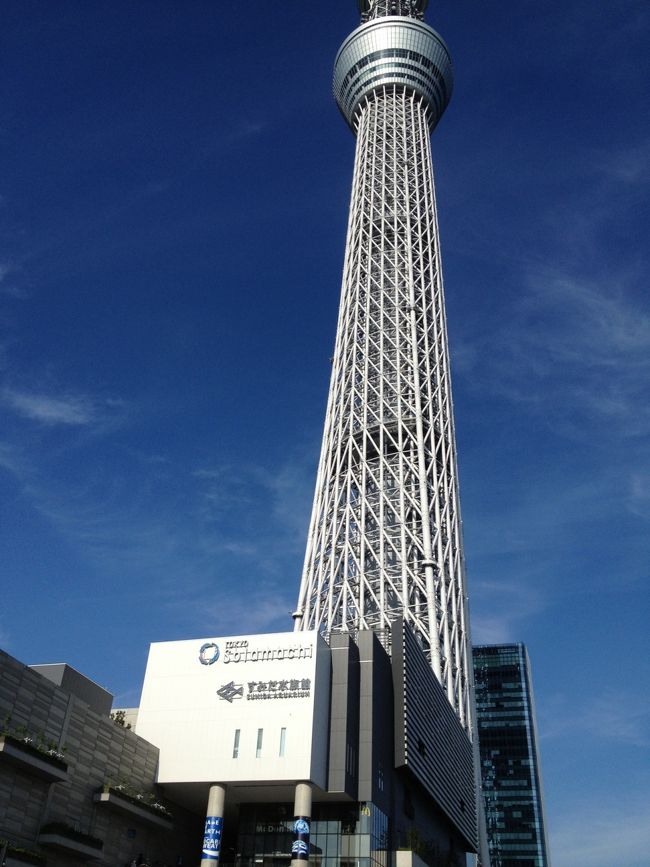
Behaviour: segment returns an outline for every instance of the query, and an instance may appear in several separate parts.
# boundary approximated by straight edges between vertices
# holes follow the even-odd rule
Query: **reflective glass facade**
[[[477,716],[482,781],[491,867],[550,867],[544,822],[541,783],[529,662],[524,644],[473,647],[473,654]]]
[[[387,816],[374,805],[367,803],[352,803],[346,805],[340,804],[314,804],[311,824],[309,864],[315,867],[389,867],[389,829]],[[238,826],[235,867],[286,867],[290,864],[293,835],[293,804],[248,804],[241,806]]]

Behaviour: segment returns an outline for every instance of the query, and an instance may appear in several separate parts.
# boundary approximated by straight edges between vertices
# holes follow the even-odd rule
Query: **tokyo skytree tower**
[[[471,727],[469,632],[459,506],[457,466],[439,238],[429,137],[448,104],[453,84],[449,52],[439,35],[421,20],[428,0],[359,0],[361,24],[344,42],[335,60],[334,92],[339,107],[357,139],[340,310],[323,442],[298,604],[294,616],[296,629],[345,630],[376,629],[389,649],[391,622],[402,614],[414,630],[463,725]]]

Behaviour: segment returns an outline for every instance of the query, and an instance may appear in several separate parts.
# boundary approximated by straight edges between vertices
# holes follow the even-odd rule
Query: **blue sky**
[[[0,645],[26,663],[67,661],[111,690],[119,705],[137,704],[149,641],[291,628],[324,413],[337,310],[354,143],[329,95],[333,56],[357,20],[353,0],[328,3],[123,2],[4,0],[0,58],[0,560],[3,578]],[[498,4],[432,1],[427,19],[449,43],[456,71],[456,92],[433,140],[449,321],[468,575],[475,642],[523,640],[532,656],[553,867],[643,867],[650,847],[650,782],[647,636],[650,502],[650,309],[648,304],[650,7],[644,0],[555,0]]]

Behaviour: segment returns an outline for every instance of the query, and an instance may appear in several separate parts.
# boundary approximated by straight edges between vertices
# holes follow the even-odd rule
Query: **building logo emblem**
[[[202,665],[211,665],[219,659],[220,652],[217,644],[213,642],[207,642],[202,645],[199,651],[199,660]]]
[[[244,690],[243,685],[235,685],[233,680],[231,682],[223,686],[217,691],[217,695],[222,699],[232,703],[234,699],[239,699],[243,698],[243,692]]]
[[[294,832],[297,834],[309,834],[310,828],[308,821],[307,822],[304,818],[300,818],[295,821],[294,826]]]

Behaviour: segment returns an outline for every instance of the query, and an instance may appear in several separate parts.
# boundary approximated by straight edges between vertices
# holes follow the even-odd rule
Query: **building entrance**
[[[309,859],[309,867],[388,867],[388,819],[373,804],[314,804],[312,810]],[[235,867],[290,867],[293,836],[293,806],[289,804],[241,805],[237,835]]]

